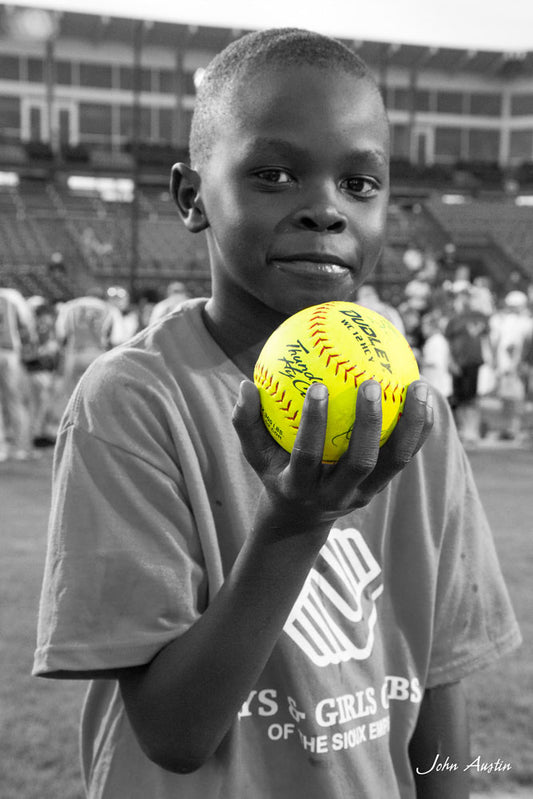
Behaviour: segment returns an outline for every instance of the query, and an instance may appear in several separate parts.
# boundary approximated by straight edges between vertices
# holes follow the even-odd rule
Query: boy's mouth
[[[341,259],[336,256],[326,254],[318,256],[314,254],[295,254],[295,255],[280,257],[275,257],[270,261],[277,269],[299,275],[311,277],[312,276],[342,276],[351,271],[351,267]]]

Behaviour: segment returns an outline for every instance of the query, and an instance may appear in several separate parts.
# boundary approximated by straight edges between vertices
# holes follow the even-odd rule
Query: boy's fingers
[[[306,475],[306,481],[311,477],[311,470],[317,478],[322,462],[327,422],[328,394],[327,386],[320,383],[313,383],[308,390],[304,402],[298,431],[290,458],[290,468],[295,477],[302,473]]]
[[[260,416],[260,400],[259,393],[254,383],[248,380],[243,380],[240,385],[238,398],[233,413],[233,422],[235,426],[242,425],[247,426],[254,423]]]
[[[421,380],[412,383],[408,389],[402,416],[387,443],[389,447],[389,453],[401,468],[408,463],[420,448],[428,436],[433,424],[433,399],[429,385]]]
[[[380,394],[371,383],[380,388],[374,381],[369,381],[362,386],[358,398],[356,420],[348,450],[339,463],[342,467],[335,476],[338,486],[344,486],[344,490],[349,494],[350,488],[349,481],[351,473],[353,502],[355,506],[365,505],[378,493],[409,463],[425,441],[431,429],[433,422],[431,395],[428,385],[422,381],[417,381],[409,387],[403,414],[389,440],[379,449],[379,442],[381,427],[381,405]]]
[[[260,474],[264,472],[271,461],[273,448],[278,451],[279,447],[269,434],[263,422],[261,414],[259,393],[255,385],[250,381],[246,380],[241,383],[238,400],[233,412],[232,423],[239,436],[244,455],[254,470]]]
[[[321,477],[327,477],[328,495],[333,504],[340,500],[340,507],[365,505],[411,460],[427,438],[433,423],[431,392],[425,381],[417,381],[409,387],[402,416],[390,438],[380,450],[379,445],[382,419],[381,388],[377,381],[369,380],[362,384],[357,396],[356,416],[348,449],[336,465],[329,468],[327,475],[323,475],[322,457],[327,423],[328,395],[327,388],[321,384],[313,384],[307,392],[295,444],[290,457],[274,440],[265,427],[261,414],[259,391],[251,381],[243,381],[233,416],[233,424],[240,438],[244,455],[252,467],[260,476],[285,474],[285,488],[290,494],[299,493],[303,487],[307,493],[320,485]]]
[[[389,439],[381,449],[376,467],[362,487],[370,497],[382,490],[413,458],[425,441],[431,429],[433,422],[433,409],[431,392],[427,384],[422,381],[417,381],[409,386],[402,416],[399,421]]]
[[[430,386],[428,386],[428,390],[425,402],[425,410],[422,429],[414,453],[415,455],[427,439],[431,432],[434,422],[434,397]]]
[[[333,479],[338,489],[345,490],[355,489],[360,482],[374,470],[378,459],[382,420],[381,387],[377,381],[369,380],[363,383],[357,395],[355,419],[347,451],[341,458],[335,471]]]

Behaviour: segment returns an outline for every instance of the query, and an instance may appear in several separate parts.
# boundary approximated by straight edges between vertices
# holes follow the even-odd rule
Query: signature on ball
[[[286,356],[278,359],[283,365],[280,369],[280,373],[290,379],[295,389],[299,392],[301,396],[305,396],[307,390],[312,383],[318,382],[322,382],[322,377],[313,374],[310,370],[304,356],[310,352],[299,339],[294,343],[288,344],[286,348]]]

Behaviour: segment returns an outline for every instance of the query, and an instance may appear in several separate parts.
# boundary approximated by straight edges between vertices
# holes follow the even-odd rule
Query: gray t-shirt
[[[82,762],[90,799],[230,799],[376,799],[412,799],[416,796],[407,751],[425,688],[457,680],[515,647],[520,638],[467,459],[459,443],[446,402],[439,398],[433,434],[413,461],[369,506],[338,521],[319,555],[259,681],[243,705],[230,732],[215,757],[192,775],[175,775],[148,761],[132,733],[115,680],[95,680],[90,685],[82,722]],[[202,321],[203,300],[192,300],[126,344],[100,357],[84,376],[62,422],[58,440],[47,560],[43,587],[34,674],[116,668],[146,663],[164,646],[194,623],[222,584],[252,524],[261,482],[244,459],[230,419],[243,375],[212,340]]]

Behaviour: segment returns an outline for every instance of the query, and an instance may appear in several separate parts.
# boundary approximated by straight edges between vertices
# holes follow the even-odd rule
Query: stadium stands
[[[104,283],[128,282],[130,278],[133,209],[130,202],[106,202],[96,193],[78,193],[70,190],[65,181],[25,180],[18,186],[0,187],[0,239],[3,245],[0,257],[0,272],[3,283],[28,291],[29,275],[33,274],[32,288],[55,297],[78,293],[96,281]],[[161,187],[150,186],[139,190],[138,217],[138,268],[136,277],[141,287],[145,284],[154,285],[162,290],[171,279],[191,279],[205,281],[208,276],[205,238],[201,235],[194,237],[188,234],[179,220],[173,201]],[[50,263],[54,253],[60,253],[67,273],[63,282],[57,274],[49,278]]]
[[[134,230],[134,209],[131,202],[106,200],[96,191],[72,191],[64,174],[55,179],[22,179],[18,186],[0,186],[0,268],[3,282],[28,290],[28,284],[59,297],[78,292],[97,280],[105,284],[129,281],[131,276],[131,254],[134,236],[138,236],[136,280],[140,288],[150,285],[162,292],[171,279],[199,280],[202,287],[208,287],[206,240],[203,235],[191,236],[182,225],[166,186],[162,183],[139,186],[136,225]],[[496,286],[504,285],[510,272],[517,271],[529,280],[533,279],[533,207],[516,205],[514,199],[501,193],[488,199],[466,194],[450,202],[442,192],[432,191],[414,181],[409,186],[415,197],[406,200],[401,191],[392,199],[388,222],[388,243],[376,273],[376,282],[388,287],[385,294],[392,300],[411,277],[403,261],[403,253],[411,245],[439,256],[449,242],[455,245],[459,259],[481,262],[494,279]],[[66,273],[49,275],[53,253],[61,253]]]
[[[54,17],[54,46],[47,51],[30,30],[35,18],[27,9],[0,2],[0,175],[18,176],[19,185],[0,185],[0,274],[2,281],[26,290],[37,281],[57,297],[79,292],[92,283],[126,282],[140,290],[152,286],[161,294],[170,280],[179,278],[203,292],[210,290],[205,236],[191,236],[184,230],[168,192],[169,167],[174,161],[187,159],[187,143],[197,82],[213,54],[245,31],[159,21],[143,23],[143,43],[132,37],[132,19],[66,11]],[[501,51],[472,51],[403,43],[346,40],[372,68],[383,94],[390,117],[392,206],[389,215],[388,242],[376,272],[376,281],[391,300],[413,276],[403,261],[406,249],[415,248],[441,261],[447,247],[454,246],[455,262],[472,264],[475,273],[490,275],[501,292],[514,272],[531,281],[532,208],[515,206],[514,195],[533,191],[533,50],[518,55]],[[72,189],[73,177],[134,181],[138,188],[134,204],[124,197],[111,199],[95,189]],[[467,198],[461,205],[446,205],[441,196],[456,193]],[[52,255],[60,253],[63,269],[51,268]],[[135,74],[139,80],[140,96],[134,92]]]
[[[448,235],[449,240],[461,250],[476,250],[482,254],[496,253],[500,260],[500,274],[493,274],[497,286],[510,270],[519,270],[527,280],[533,280],[533,208],[529,206],[519,206],[511,199],[503,197],[487,200],[464,197],[465,201],[457,204],[444,202],[441,196],[434,196],[425,203],[426,210]]]

